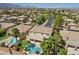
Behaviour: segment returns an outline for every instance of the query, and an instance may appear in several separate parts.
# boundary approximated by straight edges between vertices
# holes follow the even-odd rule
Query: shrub
[[[5,30],[7,29],[0,29],[0,37],[1,37],[5,36],[7,31]]]

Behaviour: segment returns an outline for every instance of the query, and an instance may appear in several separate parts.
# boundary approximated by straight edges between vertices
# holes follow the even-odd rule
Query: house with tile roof
[[[44,27],[40,26],[36,26],[34,27],[30,30],[29,31],[29,35],[27,37],[28,39],[38,41],[43,41],[43,38],[49,38],[47,37],[51,36],[52,30],[52,28]]]

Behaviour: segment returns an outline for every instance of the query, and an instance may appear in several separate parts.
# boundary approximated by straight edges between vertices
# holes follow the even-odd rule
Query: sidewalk
[[[48,21],[48,18],[47,20],[40,26],[45,26]]]

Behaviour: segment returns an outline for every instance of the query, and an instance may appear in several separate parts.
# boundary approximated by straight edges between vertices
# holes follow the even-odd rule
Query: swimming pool
[[[41,48],[35,46],[35,44],[31,44],[27,46],[29,47],[27,48],[29,52],[29,54],[33,53],[38,54],[41,52]]]
[[[17,38],[13,37],[8,41],[8,44],[7,42],[8,47],[12,47],[10,46],[15,45],[17,44]]]

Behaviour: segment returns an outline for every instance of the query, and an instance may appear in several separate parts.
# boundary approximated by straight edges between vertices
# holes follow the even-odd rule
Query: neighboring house
[[[6,17],[6,18],[11,16],[9,15],[4,15],[6,14],[0,16],[4,18]]]
[[[70,29],[68,30],[79,31],[79,24],[71,23],[69,24],[68,25]]]
[[[11,23],[1,23],[2,28],[6,29],[10,29],[10,28],[15,26],[15,24]]]
[[[17,22],[17,17],[15,16],[10,16],[12,17],[8,17],[8,22],[13,22],[11,23]]]
[[[4,22],[5,19],[4,18],[0,18],[0,23]]]
[[[68,28],[68,30],[77,31],[79,31],[79,24],[76,24],[74,20],[70,19],[64,19],[63,26],[63,27],[67,26]]]
[[[34,26],[28,25],[21,24],[19,25],[18,25],[9,29],[8,32],[9,33],[13,33],[10,31],[14,28],[17,28],[22,35],[20,35],[18,39],[19,41],[19,39],[22,40],[29,34],[29,30]],[[24,34],[22,34],[22,33],[23,33]]]
[[[6,22],[7,20],[10,16],[11,15],[1,15],[1,22]]]
[[[60,33],[62,36],[62,37],[65,41],[67,46],[79,47],[79,32],[71,31],[61,30]]]
[[[67,16],[63,16],[62,19],[67,19],[68,17]]]
[[[21,33],[28,33],[28,31],[33,27],[29,25],[19,24],[21,25],[18,25],[14,27],[13,27],[10,29],[9,30],[10,32],[13,28],[17,28]]]
[[[67,22],[69,25],[69,23],[73,23],[76,22],[72,19],[64,19],[64,22]]]
[[[45,38],[49,38],[47,37],[51,36],[52,30],[52,28],[44,27],[38,26],[33,27],[30,31],[29,29],[29,36],[28,34],[27,38],[34,41],[43,41],[44,36]]]
[[[79,53],[79,32],[70,31],[62,30],[61,29],[60,33],[62,36],[63,40],[65,40],[66,44],[67,52],[68,50],[67,54],[70,55],[74,55],[72,54],[76,55],[74,54],[78,55]]]
[[[28,18],[28,19],[30,22],[33,21],[32,18]]]
[[[0,22],[4,22],[8,19],[5,17],[1,17],[0,20]]]
[[[18,20],[21,24],[23,21],[24,20],[26,19],[27,20],[26,18],[28,17],[26,16],[21,15],[23,16],[18,16]],[[25,21],[25,22],[26,22],[27,21]]]

